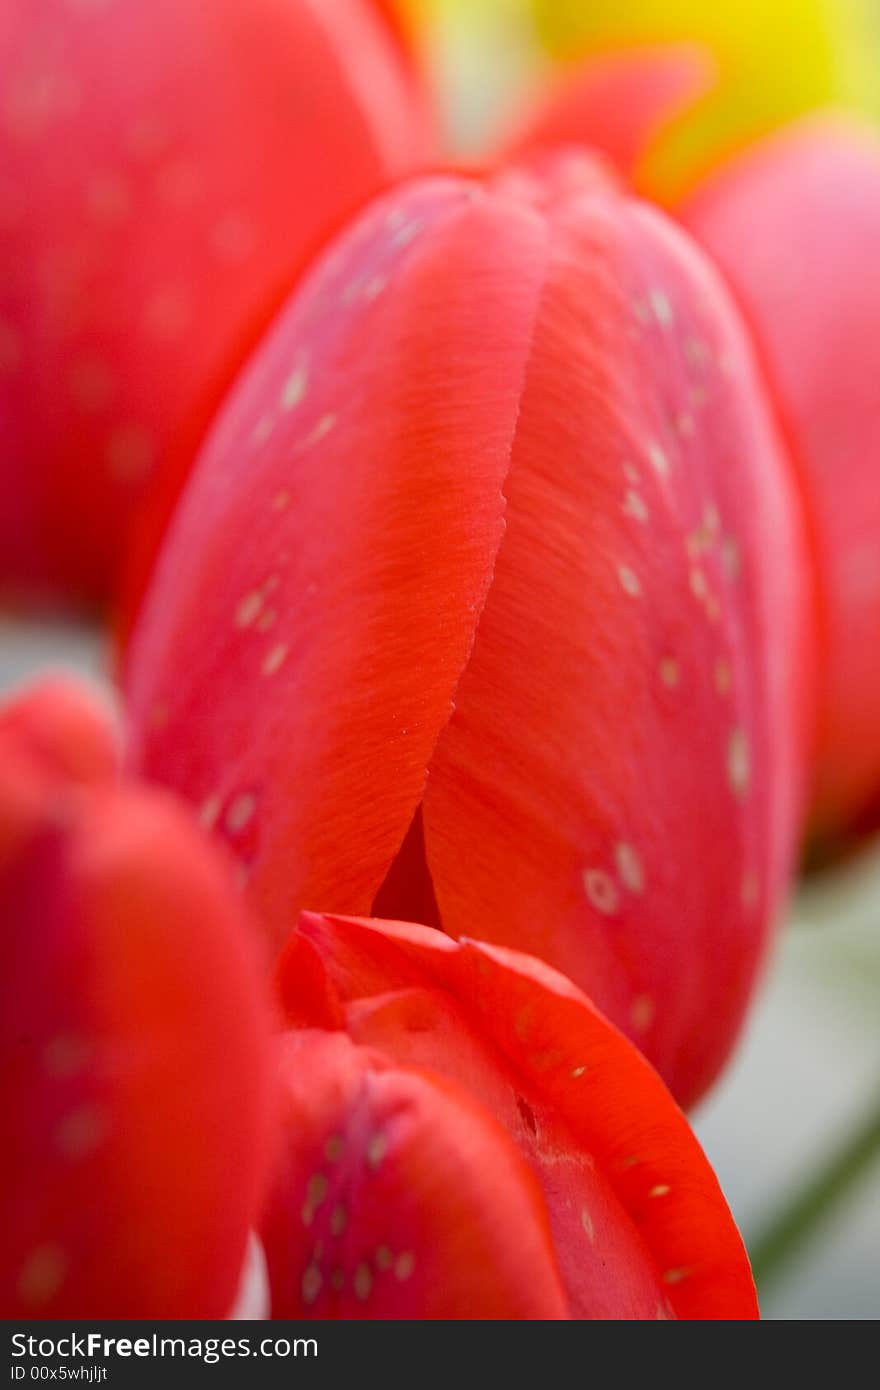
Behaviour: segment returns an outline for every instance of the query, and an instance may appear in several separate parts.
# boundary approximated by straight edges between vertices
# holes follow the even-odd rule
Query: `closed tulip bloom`
[[[693,1100],[717,1073],[735,1039],[792,863],[812,694],[805,547],[797,498],[748,339],[721,280],[690,240],[659,214],[627,197],[593,161],[574,156],[480,180],[438,176],[412,182],[377,202],[322,256],[255,355],[212,431],[163,549],[125,664],[135,766],[184,793],[238,854],[251,903],[276,942],[302,907],[413,919],[531,951],[568,973],[645,1050],[680,1099]]]

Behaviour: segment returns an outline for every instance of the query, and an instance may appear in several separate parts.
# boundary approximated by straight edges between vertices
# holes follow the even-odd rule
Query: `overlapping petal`
[[[420,1195],[424,1223],[433,1230],[436,1212],[445,1214],[442,1242],[468,1251],[468,1235],[457,1228],[461,1210],[445,1210],[446,1198],[434,1189],[432,1160],[397,1189],[392,1137],[374,1115],[375,1103],[361,1073],[381,1069],[389,1090],[441,1075],[454,1086],[449,1096],[459,1105],[469,1092],[472,1127],[480,1110],[513,1138],[542,1197],[564,1290],[566,1317],[754,1317],[754,1288],[742,1245],[713,1175],[683,1117],[650,1067],[567,980],[531,958],[471,941],[459,944],[423,927],[306,914],[280,960],[277,979],[290,1020],[299,1027],[328,1026],[316,1015],[311,1019],[298,982],[304,952],[322,962],[356,1051],[335,1031],[317,1055],[334,1058],[334,1080],[318,1088],[333,1116],[318,1123],[298,1109],[295,1120],[315,1170],[303,1172],[296,1152],[283,1157],[278,1183],[286,1207],[273,1206],[267,1229],[277,1278],[286,1284],[301,1274],[306,1288],[328,1295],[314,1311],[328,1315],[335,1271],[338,1297],[357,1297],[358,1284],[393,1301],[399,1294],[388,1272],[401,1242],[394,1223],[408,1212],[413,1187]],[[481,1191],[481,1227],[494,1222],[504,1264],[506,1242],[533,1236],[533,1223],[516,1225],[504,1213],[511,1193],[500,1183],[495,1192]],[[546,1264],[518,1253],[519,1267],[533,1270],[530,1290],[555,1287]],[[301,1071],[307,1071],[315,1033],[293,1035]],[[388,1186],[380,1207],[370,1185],[389,1163]],[[459,1182],[455,1162],[449,1159],[450,1187],[468,1192],[481,1174]],[[464,1280],[475,1317],[488,1296]],[[454,1118],[437,1115],[442,1146]],[[321,1244],[302,1273],[303,1252]],[[455,1280],[444,1297],[455,1299]],[[413,1252],[414,1271],[422,1252]]]
[[[464,1319],[548,1319],[566,1317],[566,1305],[539,1185],[503,1128],[460,1087],[414,1069],[394,1067],[374,1050],[354,1046],[341,1034],[303,1032],[286,1037],[282,1057],[282,1101],[285,1139],[279,1160],[278,1177],[262,1226],[269,1269],[274,1317]]]
[[[711,1079],[733,1042],[791,863],[811,696],[802,538],[794,489],[743,331],[719,280],[681,233],[618,190],[598,163],[566,156],[480,184],[455,178],[418,181],[377,204],[326,256],[281,318],[218,422],[175,523],[128,655],[127,685],[140,767],[184,792],[237,851],[251,899],[278,940],[303,905],[413,919],[527,948],[567,970],[644,1047],[680,1096],[691,1100]]]
[[[304,903],[368,912],[422,797],[427,767],[471,649],[503,529],[503,495],[544,254],[545,231],[531,209],[511,209],[466,180],[438,178],[414,184],[378,205],[326,256],[264,344],[218,425],[173,527],[128,660],[128,695],[143,769],[185,792],[234,847],[246,869],[252,898],[279,941]]]

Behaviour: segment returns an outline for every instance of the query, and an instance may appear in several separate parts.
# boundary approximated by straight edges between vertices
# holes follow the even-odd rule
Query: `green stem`
[[[880,1151],[880,1092],[872,1109],[844,1139],[837,1149],[806,1182],[787,1208],[774,1217],[751,1244],[751,1256],[756,1282],[765,1287],[777,1278],[799,1246],[818,1231],[839,1203],[864,1174]]]

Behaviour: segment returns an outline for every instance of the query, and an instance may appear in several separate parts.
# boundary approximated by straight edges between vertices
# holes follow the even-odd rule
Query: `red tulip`
[[[754,1318],[758,1312],[747,1257],[713,1173],[679,1110],[647,1063],[568,981],[531,957],[470,941],[459,943],[422,927],[306,915],[282,955],[277,978],[293,1032],[284,1041],[281,1060],[285,1141],[263,1227],[275,1317],[366,1318]]]
[[[26,686],[0,703],[0,739],[40,766],[44,773],[75,783],[110,783],[117,774],[122,752],[121,730],[111,701],[103,690],[69,678],[64,674],[52,674]]]
[[[683,206],[680,214],[727,274],[755,328],[801,476],[811,520],[819,588],[822,685],[813,814],[815,831],[832,831],[845,825],[880,791],[880,422],[880,283],[876,272],[880,235],[880,141],[868,130],[820,119],[803,122],[757,145],[707,179]]]
[[[268,1015],[232,884],[223,864],[169,798],[135,786],[117,787],[99,757],[82,758],[82,747],[100,748],[101,710],[76,689],[55,683],[0,712],[0,897],[5,967],[0,1029],[3,1057],[2,1108],[14,1130],[2,1151],[0,1302],[7,1318],[218,1317],[233,1303],[266,1167],[270,1100]],[[109,750],[115,733],[107,724],[102,741]]]
[[[313,247],[355,206],[391,177],[416,165],[426,148],[425,125],[412,71],[380,20],[362,0],[134,0],[108,5],[52,0],[7,0],[0,28],[0,427],[5,461],[0,518],[0,588],[7,594],[96,601],[107,597],[135,545],[147,546],[170,505],[223,390]],[[156,514],[146,522],[139,516],[146,503]]]
[[[880,742],[876,712],[880,698],[880,494],[874,476],[880,443],[880,387],[875,362],[880,336],[880,302],[875,265],[880,226],[880,143],[870,130],[819,116],[799,122],[749,146],[704,179],[677,208],[677,215],[719,262],[751,322],[798,471],[809,518],[815,567],[821,670],[818,732],[813,782],[813,829],[824,834],[843,828],[880,794]],[[518,149],[582,141],[599,148],[637,183],[658,124],[652,93],[664,90],[681,67],[680,49],[624,53],[587,64],[549,94],[517,138]],[[643,92],[640,102],[620,103],[631,87]],[[623,120],[627,134],[625,147],[618,134]],[[690,97],[683,79],[677,95]]]
[[[800,517],[748,344],[719,279],[686,237],[659,215],[625,197],[590,161],[573,158],[538,173],[519,169],[486,184],[454,177],[418,180],[376,203],[322,258],[259,350],[209,438],[166,544],[128,656],[126,682],[138,766],[188,795],[240,856],[251,900],[277,941],[302,906],[413,919],[531,950],[567,972],[645,1049],[678,1096],[691,1101],[714,1076],[734,1040],[790,866],[799,805],[807,643]]]

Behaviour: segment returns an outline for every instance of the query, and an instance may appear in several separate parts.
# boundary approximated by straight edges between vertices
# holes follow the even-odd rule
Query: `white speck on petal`
[[[617,911],[619,904],[619,896],[617,888],[612,878],[606,871],[594,867],[585,871],[583,878],[586,893],[589,901],[596,910],[605,915],[612,915]]]
[[[308,383],[308,368],[304,363],[300,363],[293,370],[287,379],[282,390],[281,399],[281,408],[286,412],[294,410],[301,402],[305,396]]]
[[[303,442],[304,448],[320,442],[324,438],[332,431],[336,424],[337,418],[335,414],[329,413],[321,418],[307,436]]]
[[[681,674],[679,662],[671,657],[664,657],[660,663],[660,677],[663,684],[670,689],[674,689],[678,687],[680,683]]]
[[[216,794],[212,794],[205,799],[200,808],[198,818],[202,826],[207,829],[213,828],[219,817],[222,807],[222,798]]]
[[[268,677],[273,675],[281,669],[287,657],[289,649],[287,645],[282,642],[272,647],[264,659],[262,666],[262,674]]]
[[[619,876],[624,886],[634,894],[641,894],[644,890],[644,872],[640,857],[632,845],[622,841],[615,848],[615,858]]]
[[[650,303],[656,320],[661,327],[669,327],[674,321],[674,311],[668,296],[663,290],[655,289],[650,292]]]
[[[264,415],[257,422],[252,432],[251,438],[253,443],[258,446],[264,444],[271,437],[274,427],[274,418],[270,415]]]
[[[582,1207],[581,1212],[581,1224],[584,1231],[590,1241],[594,1241],[595,1237],[595,1233],[593,1221],[590,1213],[586,1207]]]
[[[751,773],[749,745],[745,732],[741,729],[735,729],[731,734],[728,742],[727,759],[728,780],[733,791],[740,798],[745,796],[749,788]]]
[[[648,452],[649,460],[651,464],[658,476],[664,479],[668,477],[670,469],[668,456],[661,446],[657,442],[653,442],[649,445]]]
[[[646,523],[649,518],[648,508],[640,494],[631,488],[627,491],[623,507],[623,513],[642,523]]]
[[[241,629],[245,629],[252,625],[260,613],[263,605],[263,593],[255,590],[246,595],[239,603],[235,615],[235,625]]]
[[[245,828],[252,818],[256,809],[256,797],[251,793],[242,793],[234,799],[227,810],[224,823],[227,830],[233,834],[239,833]]]
[[[367,1146],[366,1155],[366,1160],[369,1167],[374,1170],[378,1168],[386,1154],[388,1145],[386,1136],[380,1132],[372,1136]]]
[[[618,565],[618,575],[621,585],[626,593],[632,597],[639,597],[641,593],[641,584],[639,579],[635,572],[628,566],[624,565]]]

